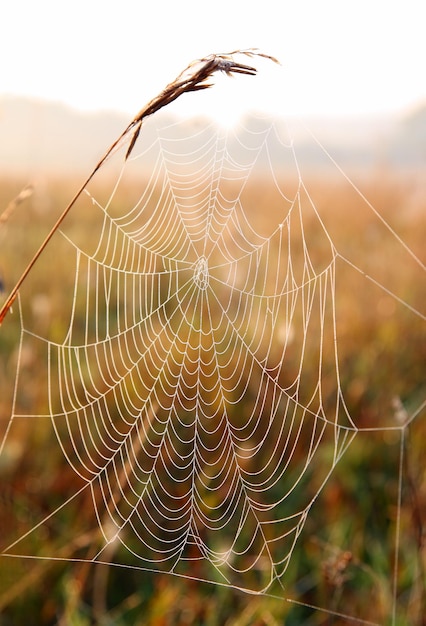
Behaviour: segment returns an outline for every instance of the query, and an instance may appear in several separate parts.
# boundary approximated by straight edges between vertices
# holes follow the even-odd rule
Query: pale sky
[[[321,114],[340,115],[400,111],[412,108],[426,97],[426,71],[425,0],[218,0],[214,1],[174,0],[0,0],[0,94],[22,94],[61,101],[84,110],[117,109],[132,116],[193,60],[214,52],[225,52],[238,48],[256,47],[280,59],[281,69],[264,62],[257,62],[260,73],[256,88],[247,95],[244,85],[253,78],[242,77],[237,90],[232,82],[217,90],[214,109],[218,117],[233,116],[245,107],[299,115]],[[180,105],[186,112],[204,106],[202,93],[185,96]],[[243,94],[244,104],[234,104],[239,93]]]

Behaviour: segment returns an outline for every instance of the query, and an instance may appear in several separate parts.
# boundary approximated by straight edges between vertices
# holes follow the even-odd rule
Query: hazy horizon
[[[75,171],[86,170],[94,165],[107,148],[121,133],[133,117],[119,111],[83,111],[58,101],[0,95],[0,167],[3,172],[30,171]],[[310,167],[324,167],[328,161],[325,152],[318,149],[314,142],[319,141],[345,167],[368,168],[378,161],[402,168],[423,166],[425,162],[424,149],[426,103],[419,103],[418,107],[406,115],[396,114],[343,117],[330,116],[305,119],[278,116],[275,121],[293,141],[301,163]],[[176,107],[168,106],[157,113],[150,124],[144,124],[144,141],[149,144],[153,139],[156,125],[178,124],[173,132],[179,136],[187,133],[193,123],[198,123],[199,117],[192,118],[182,117]],[[251,115],[257,115],[248,111],[231,132],[229,141],[238,143],[238,139],[244,132],[245,121],[250,124]],[[273,152],[277,163],[286,164],[282,154]],[[269,123],[269,117],[265,115],[265,122]],[[200,118],[209,118],[206,113]]]

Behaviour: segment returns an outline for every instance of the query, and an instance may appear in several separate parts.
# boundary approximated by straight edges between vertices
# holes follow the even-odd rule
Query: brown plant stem
[[[184,93],[206,89],[213,85],[207,81],[215,72],[222,71],[229,75],[238,74],[254,75],[258,72],[254,67],[234,61],[233,56],[238,53],[250,57],[259,56],[277,62],[275,58],[253,49],[237,50],[224,54],[213,54],[192,63],[173,81],[166,86],[162,92],[143,107],[118,138],[108,149],[66,207],[25,269],[23,273],[0,310],[0,326],[16,298],[20,287],[55,233],[62,223],[87,185],[117,147],[131,134],[131,139],[125,157],[125,161],[129,157],[138,138],[144,118],[152,115],[175,100]]]

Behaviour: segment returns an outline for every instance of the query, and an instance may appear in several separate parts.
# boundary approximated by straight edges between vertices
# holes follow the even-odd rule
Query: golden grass
[[[388,613],[392,595],[392,570],[383,566],[384,551],[393,552],[389,527],[395,524],[394,496],[397,489],[397,450],[371,438],[353,446],[320,498],[294,559],[295,593],[303,602],[326,606],[331,596],[336,610],[380,622]],[[49,566],[15,570],[15,577],[4,574],[0,597],[7,615],[38,615],[39,623],[52,623],[54,614],[60,612],[83,622],[92,600],[120,624],[135,623],[143,612],[145,624],[176,623],[218,624],[281,623],[287,613],[305,615],[310,611],[267,599],[240,599],[231,592],[168,578],[136,576],[129,571],[109,572],[109,580],[101,582],[95,568],[82,564],[67,569],[50,562]],[[336,294],[341,382],[351,414],[357,417],[357,426],[388,423],[394,413],[394,398],[398,396],[409,409],[419,403],[424,392],[423,374],[425,358],[424,323],[390,295],[367,282],[363,275],[342,263]],[[423,311],[422,273],[379,219],[350,187],[338,181],[305,181],[315,205],[340,254],[360,266],[413,307]],[[50,508],[59,494],[76,492],[76,479],[59,454],[42,452],[53,449],[54,442],[48,421],[42,430],[33,430],[29,420],[19,425],[7,465],[0,467],[3,483],[7,480],[11,490],[9,505],[2,504],[3,529],[9,528],[10,519],[18,519],[23,528],[34,523],[29,508],[37,517]],[[5,224],[0,269],[8,285],[12,284],[54,219],[53,212],[58,212],[76,187],[74,180],[51,180],[40,194],[36,189],[23,212],[11,212]],[[409,520],[426,505],[422,443],[426,434],[423,419],[413,422],[408,461],[412,494],[402,500],[401,517],[405,556],[401,558],[402,612],[407,606],[415,625],[423,598],[421,583],[423,551]],[[423,254],[426,231],[424,199],[420,197],[414,205],[409,180],[392,177],[369,182],[365,193],[384,218],[419,257]],[[61,294],[73,284],[73,269],[61,262],[46,264],[36,273],[25,294],[29,301],[48,293],[56,324],[68,315]],[[19,319],[11,314],[0,332],[0,436],[9,420],[16,352],[19,338]],[[73,541],[79,536],[82,513],[75,511],[63,519],[65,532],[45,537],[46,547],[55,555],[85,554],[90,545]],[[274,190],[264,186],[262,192],[248,186],[245,205],[257,227],[266,233],[274,227]],[[318,231],[318,219],[306,199],[305,238],[318,265],[324,250]],[[39,365],[28,380],[26,401],[35,403],[34,412],[44,411],[39,399],[45,373]],[[311,568],[316,587],[305,593],[297,592],[297,568]],[[371,488],[374,480],[382,481],[383,515],[377,514]],[[22,182],[8,179],[0,185],[4,199],[16,196]],[[336,567],[345,553],[338,546],[351,550],[352,559],[341,573]],[[81,214],[70,214],[66,228],[82,228]],[[97,223],[86,211],[84,226],[88,234]],[[137,192],[129,187],[122,190],[124,203]],[[323,395],[333,394],[332,382],[329,389],[325,370]],[[396,455],[379,460],[381,454],[388,455],[391,449]],[[355,519],[350,512],[356,507],[360,513]],[[46,590],[55,585],[55,598]],[[185,602],[176,600],[184,594]]]

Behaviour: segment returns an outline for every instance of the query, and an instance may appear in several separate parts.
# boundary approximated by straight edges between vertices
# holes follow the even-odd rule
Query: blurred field
[[[426,513],[426,479],[424,453],[426,426],[424,408],[407,430],[407,438],[401,443],[400,430],[358,434],[314,504],[282,584],[270,591],[275,597],[246,595],[227,587],[137,570],[127,552],[116,556],[129,567],[109,567],[80,562],[0,557],[0,626],[50,624],[79,626],[117,624],[228,626],[328,625],[339,626],[352,623],[340,613],[370,623],[419,626],[426,624],[426,555],[423,524]],[[410,415],[425,399],[426,338],[424,321],[395,298],[426,315],[424,273],[357,192],[345,180],[314,175],[305,181],[309,195],[303,194],[306,239],[316,269],[325,263],[326,245],[311,204],[316,208],[336,250],[358,269],[339,261],[336,282],[336,308],[341,385],[346,404],[358,428],[398,426],[401,412]],[[26,532],[79,486],[76,476],[64,460],[48,419],[32,428],[30,418],[17,424],[0,460],[0,525],[1,547]],[[79,186],[80,180],[50,178],[35,184],[35,194],[0,227],[0,279],[6,296],[55,220]],[[425,261],[426,221],[426,194],[416,179],[382,170],[358,182],[366,198],[417,257]],[[66,320],[75,273],[58,247],[41,260],[29,284],[22,289],[23,308],[39,333],[62,333],[61,319]],[[100,541],[99,531],[88,523],[81,509],[70,507],[25,543],[25,552],[52,554],[59,559],[88,558]],[[0,439],[6,431],[12,405],[20,326],[16,305],[0,329]],[[244,206],[256,230],[267,235],[276,221],[276,189],[266,181],[255,181],[245,192]],[[26,395],[18,400],[29,413],[44,414],[42,391],[46,378],[45,363],[38,364],[36,355],[28,353],[31,374],[25,382]],[[65,228],[85,239],[99,226],[88,210],[71,213]],[[0,212],[28,181],[8,179],[0,181]],[[336,380],[324,368],[323,395],[331,411]],[[130,204],[141,190],[130,182],[116,198],[117,206]],[[302,257],[304,251],[295,231],[293,253]],[[398,569],[394,572],[396,532],[400,533]],[[398,587],[396,618],[392,623],[394,584]],[[307,363],[303,377],[315,379],[317,371]],[[305,484],[307,499],[315,497],[316,487]],[[397,296],[393,297],[365,278],[365,274]],[[400,508],[398,504],[400,470],[403,478]],[[102,199],[104,193],[101,179],[95,196]],[[192,576],[211,576],[212,572],[194,571]],[[400,467],[401,444],[404,451],[404,465]],[[324,448],[324,463],[332,451]],[[285,182],[292,189],[297,180]]]

